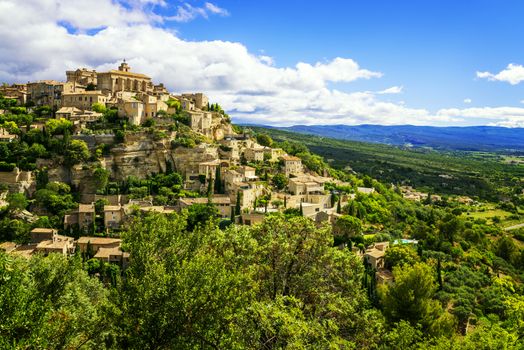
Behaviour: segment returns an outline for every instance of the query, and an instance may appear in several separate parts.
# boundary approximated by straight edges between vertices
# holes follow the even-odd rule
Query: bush
[[[16,166],[16,164],[12,163],[8,163],[4,161],[0,161],[0,171],[9,172],[13,171]]]

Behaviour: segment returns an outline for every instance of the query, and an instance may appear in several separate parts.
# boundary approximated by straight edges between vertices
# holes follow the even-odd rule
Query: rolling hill
[[[478,151],[499,151],[524,152],[524,128],[511,128],[484,126],[462,127],[438,127],[403,125],[399,126],[364,125],[351,126],[343,125],[297,125],[289,127],[278,127],[278,129],[313,135],[346,140],[370,142],[386,144],[419,147],[428,147],[438,149]]]

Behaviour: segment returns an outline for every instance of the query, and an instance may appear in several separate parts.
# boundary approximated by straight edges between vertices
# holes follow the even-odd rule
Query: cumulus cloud
[[[476,74],[478,78],[486,79],[490,81],[498,81],[507,82],[513,85],[519,84],[520,82],[524,81],[524,67],[521,65],[511,63],[503,70],[498,73],[494,74],[489,72],[477,72]]]
[[[387,94],[397,94],[403,91],[402,86],[394,86],[379,92],[345,92],[331,87],[331,83],[350,83],[360,80],[382,78],[381,72],[364,68],[350,58],[337,57],[321,62],[299,62],[291,66],[278,67],[266,52],[258,55],[251,52],[241,43],[222,41],[185,41],[172,31],[161,26],[166,19],[154,12],[156,6],[166,6],[162,0],[79,0],[74,2],[63,0],[1,0],[0,5],[0,81],[23,82],[41,79],[65,80],[65,70],[85,67],[101,71],[114,69],[125,57],[134,71],[150,75],[155,82],[163,82],[173,92],[203,91],[208,94],[213,102],[219,102],[237,122],[287,125],[296,124],[412,124],[423,125],[476,124],[478,120],[506,125],[519,125],[524,119],[524,108],[492,110],[488,109],[444,109],[433,113],[423,108],[410,108],[406,104],[382,101],[381,97]],[[204,2],[206,14],[226,15],[219,6]]]
[[[467,98],[462,101],[466,104],[471,104],[472,103],[472,99],[468,98]]]
[[[215,15],[224,16],[228,16],[229,12],[225,9],[221,8],[213,3],[207,2],[201,7],[194,6],[186,2],[181,5],[177,7],[177,11],[175,15],[169,16],[164,17],[165,20],[170,20],[178,22],[188,22],[200,17],[207,19],[211,14]]]

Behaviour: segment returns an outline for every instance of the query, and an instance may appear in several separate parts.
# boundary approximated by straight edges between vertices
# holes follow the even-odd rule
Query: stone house
[[[241,214],[242,224],[247,225],[253,225],[257,224],[262,223],[265,217],[265,213],[253,212],[255,211],[248,213],[243,213]]]
[[[74,122],[76,121],[83,122],[93,122],[97,120],[102,117],[102,113],[100,113],[88,110],[82,110],[76,107],[63,107],[56,111],[55,115],[57,119],[64,118]]]
[[[69,92],[62,94],[62,100],[61,107],[75,107],[79,109],[86,110],[91,110],[94,103],[105,105],[108,100],[108,95],[104,94],[99,89],[94,91]]]
[[[250,148],[246,148],[244,151],[244,157],[247,161],[252,162],[263,162],[264,160],[264,149],[262,148],[258,148],[252,147]]]
[[[284,151],[282,149],[278,148],[273,148],[265,146],[264,148],[263,146],[264,155],[266,159],[272,162],[277,161],[279,157],[283,155],[284,153]]]
[[[93,203],[89,204],[79,204],[79,208],[65,215],[64,220],[64,227],[69,228],[73,225],[77,224],[80,229],[85,231],[93,227],[95,219],[95,208]]]
[[[6,85],[0,85],[0,94],[9,99],[16,99],[18,105],[25,105],[28,100],[27,84],[14,84],[10,85],[4,84]]]
[[[120,228],[121,225],[124,220],[125,216],[124,208],[120,205],[105,205],[103,210],[104,210],[104,228],[116,229]]]
[[[66,71],[66,81],[69,82],[74,83],[76,87],[80,86],[85,88],[90,84],[97,86],[97,72],[94,70],[89,70],[85,68],[81,68],[76,70]]]
[[[300,158],[293,156],[286,155],[279,158],[282,160],[283,166],[283,170],[286,176],[293,174],[295,175],[300,174],[303,172],[303,168],[302,163]]]
[[[76,242],[80,252],[84,253],[88,252],[88,246],[93,254],[97,253],[100,248],[110,248],[119,247],[121,244],[121,239],[117,238],[100,237],[96,237],[82,236]]]
[[[31,243],[35,243],[36,244],[46,240],[52,240],[55,235],[59,232],[55,229],[49,228],[33,228],[30,233],[31,239]]]
[[[128,267],[130,254],[122,251],[120,245],[115,247],[100,247],[96,253],[93,257],[94,258],[100,261],[110,263],[118,264],[125,268]]]
[[[201,93],[184,93],[180,96],[184,99],[187,99],[193,103],[194,108],[202,110],[202,109],[207,108],[209,101],[208,97],[205,94]]]
[[[375,243],[372,247],[368,248],[364,254],[364,258],[371,267],[377,270],[384,268],[384,258],[386,250],[389,248],[389,242],[381,242],[379,243]]]
[[[216,206],[222,218],[229,218],[231,215],[231,200],[229,196],[219,195],[215,195],[210,198],[212,204]],[[207,204],[210,200],[207,198],[180,198],[178,202],[178,206],[180,210],[188,207],[194,204]]]
[[[34,250],[41,253],[45,254],[54,253],[59,253],[64,255],[68,255],[74,253],[74,238],[65,236],[58,235],[56,229],[46,228],[35,228],[30,232],[31,236],[31,245],[35,245]]]
[[[54,235],[51,240],[46,240],[39,242],[36,246],[36,252],[42,253],[46,255],[50,253],[58,253],[67,256],[73,254],[75,249],[74,242],[74,238],[60,235]]]
[[[28,101],[33,102],[36,106],[40,106],[47,105],[53,107],[59,108],[62,103],[62,94],[75,92],[75,87],[73,83],[69,82],[64,83],[52,80],[42,80],[35,82],[31,82],[27,84]]]
[[[135,125],[141,125],[145,120],[145,110],[143,102],[133,98],[128,98],[124,99],[119,99],[117,104],[118,112],[118,116],[121,118],[127,118],[130,124]]]

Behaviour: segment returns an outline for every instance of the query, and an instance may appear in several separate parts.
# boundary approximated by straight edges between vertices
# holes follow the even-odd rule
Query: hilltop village
[[[229,117],[217,103],[211,103],[204,93],[170,94],[163,84],[154,84],[149,76],[133,72],[124,60],[116,70],[100,72],[83,68],[66,72],[66,82],[47,80],[1,87],[3,123],[0,127],[0,179],[3,205],[13,207],[14,197],[23,203],[29,201],[29,210],[13,210],[13,214],[29,224],[30,233],[13,233],[13,240],[21,241],[23,235],[27,244],[3,243],[5,249],[16,254],[29,255],[39,251],[72,254],[76,248],[104,261],[126,263],[128,257],[120,248],[119,232],[135,214],[150,211],[168,214],[176,211],[213,209],[225,226],[232,223],[250,225],[261,222],[268,213],[280,211],[294,211],[317,222],[336,223],[340,210],[356,192],[370,195],[375,189],[371,187],[353,187],[348,183],[331,176],[327,170],[308,169],[299,157],[288,155],[282,148],[273,148],[271,139],[266,135],[253,135],[232,125]]]

